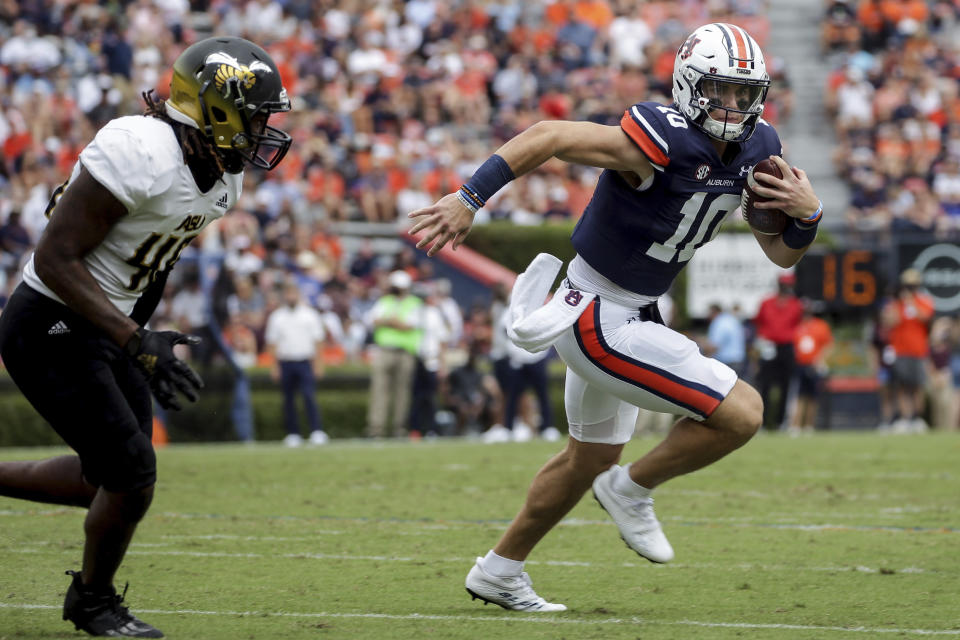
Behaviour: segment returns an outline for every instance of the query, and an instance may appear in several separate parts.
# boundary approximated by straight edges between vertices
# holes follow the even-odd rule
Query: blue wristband
[[[786,228],[782,233],[781,237],[784,244],[791,249],[801,249],[807,247],[815,240],[820,219],[822,216],[822,206],[814,218],[812,224],[796,219],[793,220],[793,224],[788,224]]]
[[[478,204],[470,192],[466,191],[464,187],[461,187],[457,194],[459,201],[474,214],[478,211],[482,204]]]
[[[465,192],[465,196],[478,203],[479,208],[483,206],[485,202],[510,181],[514,180],[516,176],[503,158],[497,154],[493,154],[480,166],[470,179],[461,189]]]

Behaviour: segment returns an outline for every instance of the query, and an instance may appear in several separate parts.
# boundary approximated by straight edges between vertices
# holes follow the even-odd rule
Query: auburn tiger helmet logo
[[[692,34],[685,42],[680,51],[679,56],[681,59],[685,60],[691,56],[694,48],[701,40],[696,34]]]

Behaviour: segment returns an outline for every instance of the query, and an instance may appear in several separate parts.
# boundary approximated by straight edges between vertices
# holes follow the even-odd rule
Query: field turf
[[[229,640],[368,639],[709,639],[748,638],[781,640],[960,636],[960,438],[956,435],[894,436],[848,433],[794,439],[764,434],[716,465],[664,485],[656,494],[657,510],[678,557],[663,567],[643,561],[622,544],[613,525],[589,494],[535,550],[526,566],[540,594],[571,609],[561,614],[519,614],[471,601],[462,582],[475,557],[491,548],[520,504],[533,473],[562,445],[545,443],[487,445],[461,440],[412,443],[340,441],[326,447],[289,450],[274,444],[170,446],[159,452],[160,479],[153,507],[141,526],[118,576],[118,587],[131,583],[126,599],[133,612],[175,639]],[[0,640],[87,637],[59,619],[68,570],[79,568],[83,511],[0,498]],[[0,459],[30,459],[61,453],[63,449],[0,449]],[[628,444],[625,458],[634,459],[657,442],[645,437]]]

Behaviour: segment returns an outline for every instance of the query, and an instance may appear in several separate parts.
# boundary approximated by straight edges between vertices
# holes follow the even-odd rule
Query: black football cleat
[[[72,576],[72,582],[67,591],[64,604],[63,619],[72,622],[77,630],[81,630],[93,636],[149,638],[164,638],[164,633],[130,614],[128,608],[122,605],[126,591],[126,586],[123,595],[118,595],[112,585],[107,591],[97,592],[87,590],[82,586],[80,572],[68,571],[65,573]]]

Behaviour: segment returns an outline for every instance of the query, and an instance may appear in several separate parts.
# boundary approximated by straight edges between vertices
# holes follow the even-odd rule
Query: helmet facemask
[[[703,74],[694,86],[693,99],[702,114],[696,123],[709,135],[715,138],[727,141],[737,141],[746,130],[752,131],[763,110],[763,106],[769,86],[769,80],[755,80],[732,78],[717,75]]]

